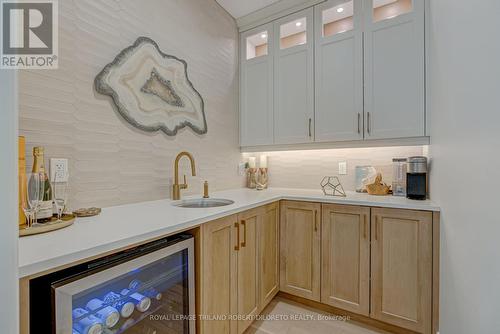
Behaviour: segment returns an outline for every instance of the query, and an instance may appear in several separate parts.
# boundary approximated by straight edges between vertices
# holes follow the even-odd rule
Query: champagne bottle
[[[41,223],[49,221],[53,215],[53,200],[51,187],[50,182],[45,169],[44,158],[44,147],[34,147],[33,152],[34,159],[32,172],[42,174],[42,178],[45,182],[44,181],[43,199],[40,205],[40,209],[37,213],[37,220]]]

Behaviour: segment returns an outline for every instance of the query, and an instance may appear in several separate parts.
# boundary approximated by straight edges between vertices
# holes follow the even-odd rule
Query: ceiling
[[[216,0],[221,6],[235,18],[239,18],[260,9],[270,5],[279,1],[280,0]]]

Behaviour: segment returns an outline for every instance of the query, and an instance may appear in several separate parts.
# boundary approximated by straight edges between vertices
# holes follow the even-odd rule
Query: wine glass
[[[36,222],[36,213],[39,208],[41,202],[43,198],[43,188],[44,183],[42,174],[38,173],[28,173],[25,180],[21,180],[22,187],[21,191],[22,193],[21,202],[23,210],[27,219],[27,229],[33,226],[34,222]]]
[[[57,214],[58,219],[57,222],[61,222],[61,219],[66,206],[68,191],[67,192],[68,186],[68,182],[62,182],[56,180],[56,181],[52,182],[52,188],[53,200],[56,208]]]

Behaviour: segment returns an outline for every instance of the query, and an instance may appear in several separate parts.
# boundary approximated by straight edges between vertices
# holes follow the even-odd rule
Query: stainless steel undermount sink
[[[189,199],[177,201],[171,204],[174,206],[184,208],[206,208],[226,206],[234,203],[234,201],[228,199],[206,198],[201,198],[197,199]]]

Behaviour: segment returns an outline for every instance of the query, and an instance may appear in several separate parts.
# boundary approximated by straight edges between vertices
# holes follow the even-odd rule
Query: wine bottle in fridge
[[[112,291],[105,295],[103,299],[104,303],[112,306],[118,310],[120,314],[123,318],[128,318],[132,315],[135,308],[135,304],[131,300],[129,297],[126,297]]]
[[[141,312],[145,312],[150,308],[151,304],[151,300],[150,298],[145,296],[140,293],[136,292],[132,292],[128,289],[124,289],[121,291],[121,295],[128,296],[133,300],[137,310]]]
[[[118,310],[111,306],[106,306],[104,302],[100,299],[94,298],[89,301],[86,306],[88,310],[93,311],[95,316],[102,321],[106,328],[111,328],[115,326],[118,322],[120,318],[120,314],[119,314]]]
[[[73,321],[73,330],[80,334],[103,334],[103,324],[100,319],[91,314],[86,310],[82,308],[77,308],[72,311]]]

